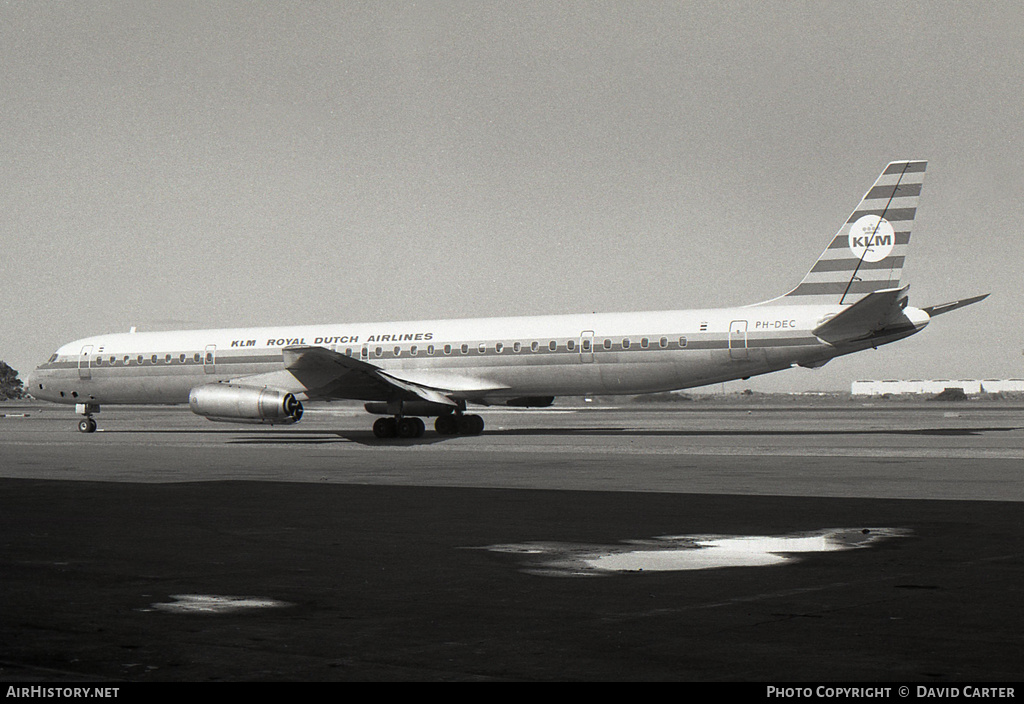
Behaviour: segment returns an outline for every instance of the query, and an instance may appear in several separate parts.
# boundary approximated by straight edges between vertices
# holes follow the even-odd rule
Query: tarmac
[[[11,682],[405,681],[623,681],[980,683],[1020,681],[1024,665],[1024,408],[1010,403],[897,404],[878,401],[867,404],[633,404],[593,407],[580,403],[535,411],[482,410],[488,426],[483,435],[379,441],[370,432],[371,416],[343,403],[311,407],[296,427],[268,427],[213,424],[182,409],[103,407],[97,434],[78,434],[73,411],[55,406],[0,404],[0,680]]]

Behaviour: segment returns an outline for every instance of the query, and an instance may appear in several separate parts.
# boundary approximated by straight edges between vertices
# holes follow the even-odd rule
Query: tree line
[[[18,372],[2,361],[0,361],[0,400],[13,399],[22,399],[25,395],[22,381],[18,377]]]

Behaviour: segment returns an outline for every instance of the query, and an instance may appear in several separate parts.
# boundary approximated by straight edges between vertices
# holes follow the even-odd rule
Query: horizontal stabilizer
[[[830,343],[848,342],[869,337],[874,333],[901,321],[907,301],[908,286],[901,288],[886,289],[870,293],[832,318],[815,328],[813,332],[817,337]]]
[[[941,314],[976,303],[986,298],[991,294],[986,294],[952,302],[924,308],[923,309],[931,318]]]

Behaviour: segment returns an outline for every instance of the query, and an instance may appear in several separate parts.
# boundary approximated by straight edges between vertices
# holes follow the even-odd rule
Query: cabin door
[[[594,332],[588,330],[581,332],[579,341],[580,345],[580,359],[582,363],[590,363],[594,361],[594,351],[593,347],[594,343]]]
[[[93,347],[91,344],[83,347],[78,361],[79,377],[81,379],[91,379],[91,363]]]

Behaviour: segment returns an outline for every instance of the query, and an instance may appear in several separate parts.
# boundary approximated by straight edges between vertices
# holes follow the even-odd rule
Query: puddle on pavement
[[[291,605],[285,602],[263,597],[246,597],[211,595],[188,594],[184,595],[171,595],[172,602],[151,604],[149,611],[154,610],[175,613],[188,613],[221,614],[254,609],[277,608]]]
[[[708,535],[666,536],[606,546],[550,542],[494,545],[483,548],[495,552],[521,555],[524,571],[533,574],[564,577],[597,576],[630,573],[702,570],[732,567],[772,566],[790,563],[809,553],[832,552],[869,547],[878,541],[908,536],[910,530],[890,528],[865,528],[859,529],[837,528],[808,533],[779,536],[740,536]]]

